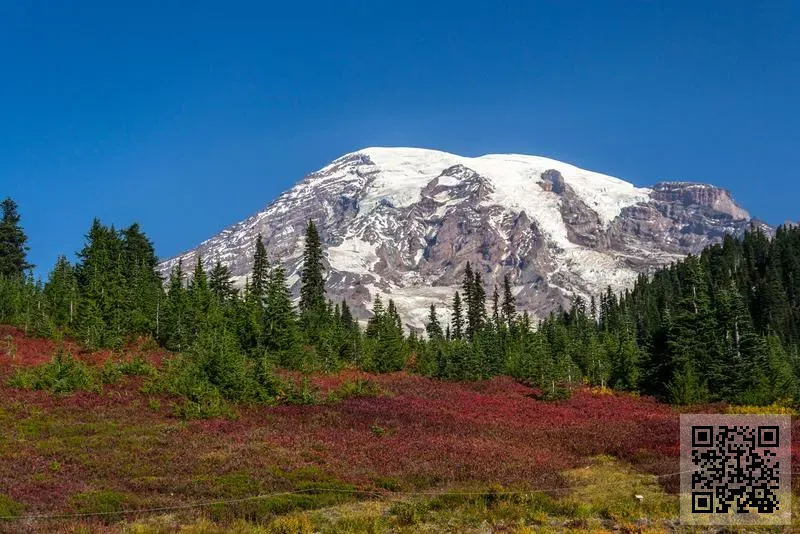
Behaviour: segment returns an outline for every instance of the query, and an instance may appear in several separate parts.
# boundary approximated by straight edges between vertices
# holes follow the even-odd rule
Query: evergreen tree
[[[504,277],[503,288],[502,317],[509,331],[513,330],[516,314],[515,298],[513,295],[509,274],[507,272]]]
[[[11,198],[6,198],[0,205],[2,212],[2,219],[0,219],[0,277],[11,278],[21,278],[27,270],[33,267],[27,260],[28,247],[26,246],[27,238],[20,224],[20,217],[17,204]]]
[[[44,288],[44,295],[49,305],[51,317],[55,325],[59,327],[68,327],[72,325],[77,310],[78,292],[77,281],[74,270],[66,257],[62,255],[58,259],[56,264]]]
[[[485,291],[480,273],[472,270],[468,262],[465,271],[465,277],[462,285],[464,289],[467,306],[466,321],[466,335],[468,339],[473,340],[476,333],[482,329],[485,321],[486,314],[485,295]]]
[[[630,321],[626,318],[621,329],[617,335],[617,347],[611,361],[611,385],[617,389],[632,391],[636,390],[638,386],[639,374],[639,350],[635,342],[635,335]]]
[[[319,234],[313,221],[309,220],[306,232],[301,277],[300,301],[299,306],[301,317],[306,333],[312,342],[317,341],[321,330],[327,322],[327,311],[325,295],[325,284],[322,246]]]
[[[204,327],[209,314],[213,296],[209,287],[207,275],[203,266],[202,257],[198,254],[192,277],[188,285],[187,292],[190,333],[189,343],[193,342]]]
[[[213,294],[220,303],[228,301],[236,294],[236,290],[233,284],[231,271],[229,267],[217,260],[209,275],[209,288]]]
[[[444,336],[441,325],[439,321],[435,305],[431,303],[428,321],[426,328],[429,341],[439,341],[443,340]]]
[[[141,334],[155,334],[160,304],[163,299],[163,281],[157,270],[157,260],[153,244],[142,231],[138,224],[134,224],[121,232],[122,258],[122,274],[124,281],[125,301],[123,305],[125,317],[125,328],[128,333]]]
[[[128,330],[128,308],[127,302],[128,290],[126,285],[123,243],[113,226],[109,228],[102,225],[99,220],[95,219],[86,237],[85,247],[78,253],[79,261],[76,267],[76,274],[80,297],[79,307],[83,310],[80,320],[79,330],[85,333],[85,342],[91,347],[111,347],[121,345]]]
[[[269,281],[269,265],[266,250],[260,233],[256,240],[252,273],[250,281],[250,289],[253,297],[258,302],[262,304],[266,298],[267,288]]]
[[[460,294],[456,291],[453,299],[452,312],[452,338],[456,340],[461,340],[464,333],[464,320]]]
[[[341,302],[341,321],[344,327],[350,329],[358,325],[352,315],[351,309],[344,298]]]
[[[297,362],[287,362],[287,358],[291,356],[290,352],[297,348],[297,335],[296,316],[292,303],[291,294],[287,286],[285,270],[282,265],[276,264],[271,271],[267,288],[267,302],[264,316],[263,339],[262,344],[268,352],[282,355],[283,362],[292,365]]]
[[[377,294],[373,307],[373,316],[369,320],[365,334],[365,338],[370,341],[370,367],[377,372],[390,372],[402,369],[406,355],[404,339],[399,317],[394,302],[390,299],[386,310],[380,298]]]
[[[499,300],[499,295],[497,286],[495,285],[493,294],[492,303],[492,320],[494,328],[498,333],[501,329],[501,318]]]
[[[183,275],[182,260],[180,259],[170,272],[163,316],[163,327],[159,329],[163,345],[171,350],[181,351],[188,347],[190,338],[190,312],[189,303],[183,283]]]

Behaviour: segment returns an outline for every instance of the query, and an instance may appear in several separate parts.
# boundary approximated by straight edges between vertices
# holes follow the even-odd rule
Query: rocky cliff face
[[[720,240],[727,233],[740,234],[750,225],[750,216],[722,188],[685,182],[662,182],[650,188],[639,188],[621,180],[546,158],[518,155],[493,155],[471,158],[430,150],[401,148],[371,148],[345,155],[299,182],[257,214],[229,228],[179,257],[186,263],[193,262],[199,253],[208,266],[218,259],[229,266],[241,285],[250,271],[255,240],[260,232],[274,261],[284,262],[297,295],[304,229],[309,218],[317,222],[326,250],[328,271],[327,288],[331,299],[346,298],[360,317],[367,318],[376,292],[394,299],[409,328],[422,328],[430,303],[438,304],[444,321],[452,295],[457,290],[467,261],[480,270],[487,285],[500,284],[506,272],[514,283],[518,306],[539,316],[566,304],[573,295],[593,295],[610,285],[615,291],[630,286],[638,274],[674,261]],[[160,265],[167,272],[179,258],[174,258]]]

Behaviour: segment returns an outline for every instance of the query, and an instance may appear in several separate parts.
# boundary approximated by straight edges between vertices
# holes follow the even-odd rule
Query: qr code
[[[691,414],[681,416],[681,519],[684,524],[744,524],[787,525],[791,518],[791,417],[766,415],[731,415]]]

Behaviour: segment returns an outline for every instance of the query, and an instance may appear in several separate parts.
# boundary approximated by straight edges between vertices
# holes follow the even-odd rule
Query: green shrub
[[[327,400],[329,402],[336,402],[353,397],[373,397],[382,395],[385,393],[380,386],[369,380],[361,378],[354,380],[347,380],[343,382],[334,390],[329,393]]]
[[[7,518],[13,518],[19,516],[24,509],[23,505],[15,501],[5,494],[0,493],[0,518],[6,517]]]
[[[119,363],[118,366],[120,373],[125,376],[143,376],[148,377],[156,375],[156,370],[154,366],[143,358],[138,354],[131,359]]]
[[[118,492],[107,490],[96,490],[77,494],[70,497],[69,501],[76,513],[83,514],[98,514],[103,521],[109,522],[119,520],[123,511],[130,506],[129,498],[125,495]]]
[[[290,380],[285,382],[282,389],[285,394],[279,399],[281,403],[297,405],[313,405],[320,404],[319,389],[304,376],[299,384]]]
[[[69,393],[76,391],[100,391],[100,382],[89,367],[72,356],[69,352],[65,352],[60,347],[50,363],[23,369],[18,369],[9,381],[9,385],[22,389],[45,390],[58,394]]]
[[[166,393],[182,398],[175,408],[176,415],[186,419],[208,418],[222,416],[231,417],[235,415],[231,403],[258,404],[274,404],[280,382],[275,378],[266,362],[255,362],[241,353],[236,339],[230,332],[203,332],[188,351],[167,361],[162,372],[155,374],[144,387],[145,393]]]

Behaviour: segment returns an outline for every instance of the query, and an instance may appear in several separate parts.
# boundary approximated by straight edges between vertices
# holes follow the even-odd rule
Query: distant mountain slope
[[[299,273],[304,229],[309,218],[317,223],[325,245],[329,271],[327,286],[331,299],[346,298],[360,317],[367,317],[376,292],[393,299],[409,327],[422,328],[430,303],[448,305],[461,280],[467,260],[480,269],[487,284],[501,284],[505,273],[511,274],[519,307],[539,316],[568,303],[573,294],[592,295],[610,285],[615,291],[631,285],[638,274],[670,262],[720,240],[726,233],[741,234],[752,218],[723,188],[687,182],[661,182],[650,188],[638,188],[622,180],[543,157],[501,154],[469,158],[438,151],[413,148],[368,148],[342,156],[320,170],[310,174],[255,215],[227,229],[180,256],[186,265],[195,261],[198,251],[208,267],[218,259],[230,266],[241,285],[250,271],[255,239],[260,232],[272,257],[285,263],[295,293],[299,292]],[[179,259],[174,257],[159,266],[166,273]]]

